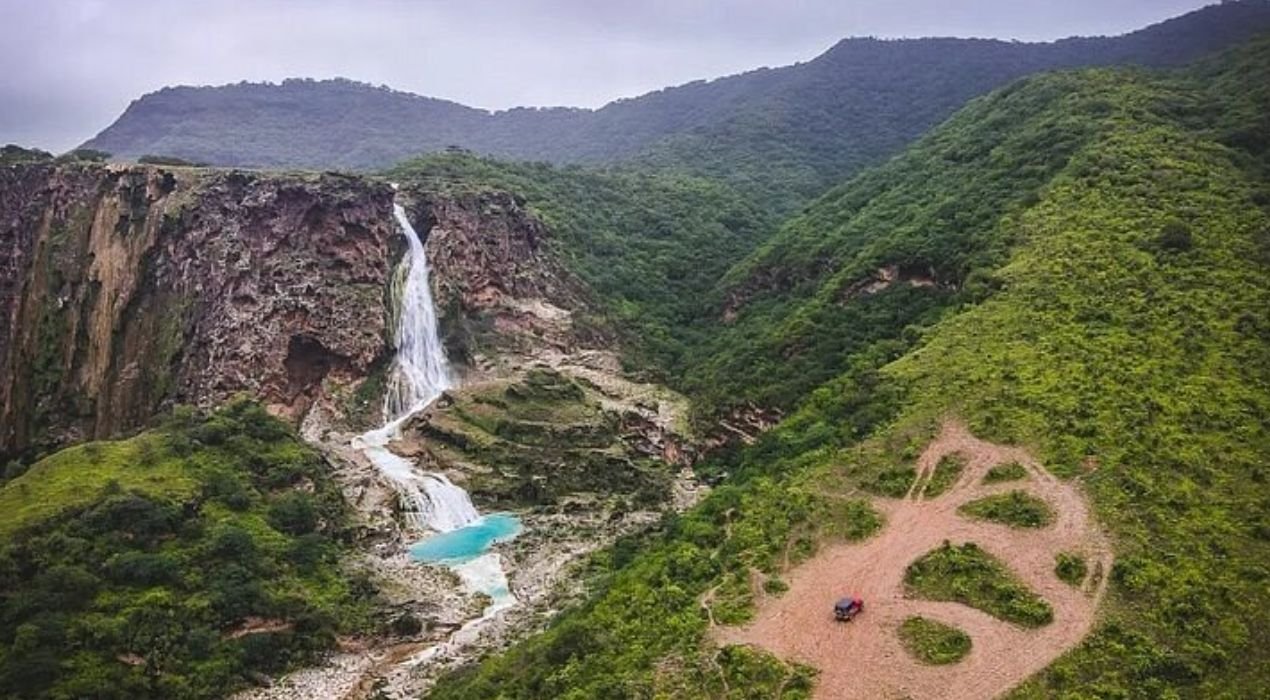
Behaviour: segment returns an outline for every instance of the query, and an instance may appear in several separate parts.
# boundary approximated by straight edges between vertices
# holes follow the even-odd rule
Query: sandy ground
[[[882,532],[864,543],[831,545],[787,574],[788,592],[761,602],[755,619],[745,627],[715,629],[715,637],[720,644],[750,644],[821,670],[815,697],[829,699],[931,698],[975,700],[996,697],[1012,688],[1078,643],[1092,628],[1112,562],[1110,545],[1092,518],[1087,504],[1075,485],[1057,480],[1023,450],[977,440],[961,425],[950,421],[919,458],[917,482],[904,499],[876,499],[874,504],[887,518]],[[1035,631],[1018,627],[961,604],[907,599],[903,593],[903,577],[907,565],[946,540],[959,544],[971,540],[1002,561],[1054,608],[1054,622]],[[919,663],[902,648],[896,629],[911,615],[920,615],[956,626],[970,635],[974,646],[966,658],[951,666],[930,666]],[[1014,489],[1024,490],[1047,502],[1057,514],[1054,523],[1037,531],[966,519],[955,511],[966,501]],[[942,496],[927,500],[918,494],[942,456],[959,452],[969,460],[958,482]],[[1055,555],[1063,550],[1083,555],[1091,571],[1080,588],[1063,583],[1054,575]],[[981,480],[990,466],[1015,461],[1029,470],[1025,480],[987,486]],[[836,623],[831,615],[835,600],[854,593],[866,599],[866,611],[850,623]]]

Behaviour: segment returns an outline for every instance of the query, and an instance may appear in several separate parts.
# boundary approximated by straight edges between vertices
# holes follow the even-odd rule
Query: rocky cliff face
[[[426,239],[425,245],[432,272],[434,290],[451,359],[470,362],[478,357],[500,354],[533,354],[548,349],[566,353],[585,347],[604,347],[612,344],[611,334],[588,321],[589,295],[585,286],[563,267],[549,249],[550,231],[513,195],[505,192],[439,193],[407,186],[403,190],[412,222]]]
[[[392,215],[393,190],[386,182],[364,177],[52,162],[46,161],[0,164],[0,453],[14,456],[29,448],[108,436],[139,427],[171,404],[213,405],[240,391],[256,396],[282,417],[299,419],[319,400],[339,417],[361,410],[360,425],[379,421],[376,378],[391,356],[391,277],[404,244]],[[526,356],[608,345],[610,336],[586,323],[588,290],[559,264],[548,247],[549,232],[513,195],[498,192],[443,193],[406,185],[401,194],[416,229],[425,237],[434,287],[452,360],[460,364],[513,355]]]
[[[0,453],[18,453],[38,442],[58,443],[111,435],[143,424],[171,403],[214,404],[238,392],[254,393],[278,413],[292,417],[304,411],[327,378],[351,381],[364,375],[387,355],[385,289],[393,258],[392,190],[384,183],[333,175],[268,175],[243,172],[41,163],[0,168],[0,270]]]

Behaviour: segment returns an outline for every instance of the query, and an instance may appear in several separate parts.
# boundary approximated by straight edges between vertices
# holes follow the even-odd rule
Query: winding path
[[[742,627],[716,628],[714,635],[719,644],[750,644],[820,670],[815,696],[824,699],[937,698],[976,700],[995,697],[1006,692],[1077,644],[1092,628],[1113,559],[1110,545],[1093,520],[1086,502],[1075,485],[1056,479],[1022,449],[978,441],[960,423],[948,422],[918,460],[916,482],[904,499],[874,499],[874,506],[885,515],[886,523],[881,533],[861,543],[830,545],[788,573],[789,590],[780,597],[761,601],[754,621]],[[1024,629],[958,603],[915,600],[904,597],[903,578],[907,565],[946,540],[959,544],[971,540],[1003,562],[1054,609],[1054,622],[1036,630]],[[901,622],[911,615],[920,615],[959,627],[973,638],[972,651],[957,664],[930,667],[916,661],[902,647],[896,631]],[[1038,530],[1014,529],[1004,525],[967,519],[956,508],[972,499],[1016,489],[1023,490],[1047,502],[1056,514],[1053,524]],[[957,482],[945,493],[929,500],[919,495],[942,456],[958,452],[968,460]],[[1054,574],[1055,555],[1063,550],[1084,556],[1091,570],[1079,588],[1063,583]],[[866,611],[850,623],[836,623],[831,613],[836,599],[854,592],[866,599]],[[990,466],[1012,462],[1023,464],[1028,474],[1025,480],[989,485],[981,483]]]

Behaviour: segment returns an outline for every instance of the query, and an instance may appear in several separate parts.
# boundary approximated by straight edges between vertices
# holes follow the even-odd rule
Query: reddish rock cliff
[[[306,408],[325,379],[359,379],[387,355],[385,297],[395,231],[391,211],[392,190],[384,183],[334,175],[269,175],[243,172],[43,163],[0,166],[0,453],[17,453],[38,441],[52,443],[109,435],[144,424],[163,406],[176,402],[208,405],[244,390],[258,396],[282,414],[296,415]]]
[[[412,223],[425,239],[435,296],[452,361],[470,359],[476,352],[532,354],[546,349],[568,352],[585,347],[611,347],[613,338],[589,315],[589,291],[578,279],[564,269],[549,247],[550,231],[514,196],[504,192],[440,193],[406,187],[403,191]]]

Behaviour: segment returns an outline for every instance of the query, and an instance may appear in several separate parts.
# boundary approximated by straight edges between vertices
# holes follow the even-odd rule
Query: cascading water
[[[442,532],[452,531],[475,522],[480,516],[465,491],[453,484],[443,475],[418,473],[411,462],[392,453],[386,446],[407,418],[426,407],[452,385],[449,367],[439,335],[436,312],[431,293],[426,255],[422,241],[410,222],[402,206],[394,201],[394,216],[406,236],[408,243],[404,281],[400,290],[400,314],[395,333],[396,356],[389,380],[384,409],[386,425],[362,435],[356,444],[393,484],[411,509],[405,514],[409,524]]]
[[[437,319],[429,281],[429,270],[423,243],[411,224],[403,207],[394,201],[393,208],[394,216],[408,239],[408,265],[401,295],[401,311],[395,334],[397,354],[385,399],[385,417],[390,421],[409,415],[429,404],[451,386],[449,366],[439,337]]]
[[[417,559],[450,565],[469,590],[488,594],[492,600],[481,620],[515,604],[498,554],[484,551],[492,544],[516,536],[520,522],[510,515],[482,518],[465,491],[440,474],[418,472],[414,463],[395,454],[387,446],[399,434],[401,425],[412,415],[425,408],[451,386],[451,375],[439,334],[424,245],[400,204],[393,202],[394,215],[409,243],[405,274],[400,289],[400,314],[395,333],[396,356],[389,380],[384,407],[385,425],[355,438],[354,443],[397,490],[408,509],[405,520],[416,529],[428,528],[450,538],[440,550],[446,555],[431,557],[422,542]],[[474,543],[471,550],[455,555],[453,544]]]

